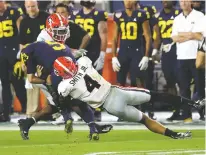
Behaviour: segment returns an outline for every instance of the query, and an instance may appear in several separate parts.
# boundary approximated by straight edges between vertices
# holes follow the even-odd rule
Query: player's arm
[[[144,21],[142,25],[144,37],[146,42],[145,56],[149,57],[147,56],[149,56],[149,52],[151,45],[151,33],[149,25],[149,21],[147,20],[145,21]]]
[[[158,24],[155,24],[153,27],[153,31],[156,35],[155,36],[153,45],[154,49],[159,49],[161,41],[160,32],[160,30]]]
[[[71,36],[75,35],[80,36],[82,36],[82,39],[81,43],[79,47],[79,49],[85,49],[91,39],[90,35],[82,28],[77,24],[76,24],[71,21],[70,24],[70,28]]]
[[[203,39],[203,35],[199,32],[180,32],[177,34],[181,37],[188,38],[190,40],[197,40],[201,41]]]
[[[98,30],[101,41],[101,51],[105,52],[107,47],[107,34],[108,30],[107,23],[106,21],[100,21],[98,24]]]
[[[36,74],[30,73],[32,74],[27,74],[28,81],[33,84],[44,84],[45,82],[46,81],[36,76],[34,75]]]
[[[23,16],[22,17],[23,13],[23,12],[21,8],[17,8],[19,9],[15,10],[14,15],[14,17],[16,21],[16,25],[19,31],[21,20],[22,22]]]
[[[118,26],[116,22],[114,22],[114,32],[113,30],[114,33],[112,41],[112,51],[113,57],[116,57],[117,53],[118,40],[119,34],[119,30]]]
[[[73,87],[69,84],[70,83],[66,81],[68,80],[64,80],[60,82],[58,86],[58,91],[59,95],[63,97],[68,97],[66,96],[70,95],[72,88]]]
[[[114,22],[114,35],[112,41],[112,51],[113,55],[112,62],[112,67],[114,72],[119,72],[119,71],[121,67],[121,66],[116,56],[117,56],[117,47],[118,43],[119,31],[118,24],[117,26],[116,22]]]
[[[175,17],[173,24],[171,37],[173,41],[174,42],[181,43],[187,41],[191,40],[190,39],[189,36],[181,35],[178,31],[178,22],[176,18]]]

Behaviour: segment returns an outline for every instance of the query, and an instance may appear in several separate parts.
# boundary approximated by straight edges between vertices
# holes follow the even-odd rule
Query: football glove
[[[88,51],[84,49],[78,49],[80,50],[76,50],[74,53],[74,57],[77,58],[82,57],[80,56],[85,56]]]
[[[13,73],[13,75],[19,79],[25,78],[24,77],[24,73],[22,69],[21,62],[22,61],[17,61],[14,66]]]
[[[112,60],[112,67],[114,72],[119,72],[119,71],[121,67],[121,66],[117,58],[118,57],[113,57]]]
[[[163,51],[166,53],[170,51],[172,46],[176,43],[173,42],[170,44],[163,45]]]
[[[94,65],[96,70],[98,71],[102,69],[103,69],[105,56],[105,52],[101,51],[99,57],[95,62]]]
[[[148,67],[149,58],[146,56],[144,56],[140,62],[139,65],[141,71],[144,70],[146,70]]]

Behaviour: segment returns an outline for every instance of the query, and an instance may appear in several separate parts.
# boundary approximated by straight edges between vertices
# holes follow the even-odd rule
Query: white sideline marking
[[[119,155],[123,154],[122,155],[124,154],[125,155],[133,155],[133,153],[147,153],[149,155],[164,155],[169,154],[184,153],[196,153],[200,152],[201,153],[206,152],[206,150],[172,150],[168,151],[158,150],[151,150],[149,151],[130,151],[114,152],[100,152],[85,154],[83,155],[112,155],[112,154],[116,155],[120,154]]]

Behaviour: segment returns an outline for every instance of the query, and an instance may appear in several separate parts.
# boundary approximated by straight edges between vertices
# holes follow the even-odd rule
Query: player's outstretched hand
[[[112,67],[114,72],[119,72],[119,71],[121,67],[121,66],[117,58],[118,57],[113,57],[112,60]]]
[[[102,69],[103,69],[105,56],[105,52],[101,51],[99,56],[97,60],[95,61],[94,65],[96,70],[98,71]]]
[[[146,70],[148,67],[149,58],[146,56],[144,56],[140,62],[139,64],[140,70]]]
[[[76,50],[74,53],[74,57],[77,58],[82,57],[80,56],[85,56],[86,55],[88,51],[84,49],[78,49],[80,50]]]

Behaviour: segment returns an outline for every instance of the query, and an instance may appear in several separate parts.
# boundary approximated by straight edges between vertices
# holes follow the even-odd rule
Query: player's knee
[[[144,113],[142,113],[142,117],[140,121],[138,122],[145,125],[147,120],[151,118],[147,117]]]
[[[114,108],[108,107],[104,107],[107,112],[112,115],[116,116],[120,118],[124,118],[125,116],[123,109],[121,110],[123,111],[119,110],[115,110]]]

